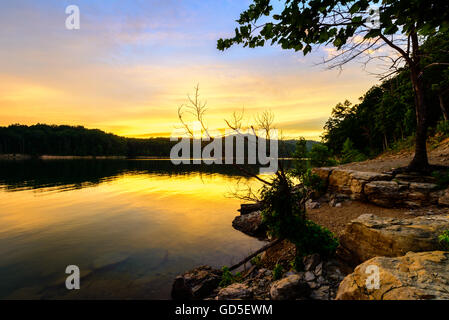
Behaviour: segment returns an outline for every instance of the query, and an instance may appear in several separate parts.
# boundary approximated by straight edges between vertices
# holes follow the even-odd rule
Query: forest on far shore
[[[121,156],[134,157],[138,156],[159,157],[169,157],[171,149],[178,141],[170,141],[170,138],[147,138],[149,139],[123,137],[102,131],[98,129],[88,129],[81,126],[55,125],[39,124],[29,126],[23,125],[16,124],[6,127],[0,127],[0,154],[23,154],[35,156],[46,155],[71,156]],[[280,142],[279,149],[279,157],[288,157],[292,156],[295,150],[296,144],[296,140],[286,140]],[[316,142],[312,141],[307,141],[308,150]]]

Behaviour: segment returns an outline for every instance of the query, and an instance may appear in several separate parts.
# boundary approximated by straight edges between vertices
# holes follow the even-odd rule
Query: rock
[[[309,297],[314,300],[330,300],[330,287],[328,286],[323,286],[313,291],[312,291]]]
[[[315,280],[316,277],[315,276],[313,272],[309,271],[307,271],[304,275],[304,279],[307,283],[308,282]]]
[[[408,188],[408,185],[399,184],[398,182],[394,181],[376,181],[365,184],[364,194],[367,198],[368,201],[384,207],[390,207],[399,206],[403,199],[406,199],[406,192]]]
[[[311,199],[309,199],[305,204],[307,210],[311,210],[320,208],[320,204],[319,202],[315,202]]]
[[[449,206],[449,195],[442,197],[442,193],[437,191],[437,186],[434,178],[430,177],[422,176],[418,174],[397,174],[393,181],[394,173],[363,172],[339,168],[316,168],[313,172],[319,176],[327,185],[328,192],[339,196],[344,195],[353,200],[367,201],[385,207],[411,207],[411,208],[437,204]],[[333,207],[337,205],[341,200],[331,198],[329,204]]]
[[[303,258],[304,270],[307,271],[314,271],[316,267],[321,261],[320,255],[318,254],[311,254],[313,255],[309,255]]]
[[[315,269],[314,274],[317,276],[321,276],[323,271],[323,263],[321,263],[317,265]]]
[[[312,169],[312,173],[320,177],[320,179],[324,181],[326,186],[328,185],[329,179],[330,176],[333,170],[333,168],[330,168],[323,167],[319,168],[314,168]]]
[[[266,228],[262,221],[262,216],[260,210],[255,212],[238,216],[233,220],[232,225],[235,229],[240,231],[248,235],[256,237],[264,238],[266,235]]]
[[[342,203],[336,203],[335,206],[337,208],[341,208],[342,207]]]
[[[302,280],[301,276],[297,275],[292,275],[277,281],[273,283],[270,289],[270,295],[272,300],[292,300],[303,297],[307,296],[310,290],[309,285]]]
[[[392,179],[391,175],[379,173],[371,172],[363,172],[351,170],[344,169],[340,169],[336,168],[332,172],[329,178],[329,189],[334,192],[350,195],[352,199],[356,200],[360,200],[364,199],[364,186],[368,183],[374,181],[378,181],[382,180],[387,181]]]
[[[438,197],[435,193],[437,185],[430,183],[425,183],[411,182],[396,180],[398,181],[377,181],[371,182],[365,185],[364,194],[368,201],[384,207],[420,207],[425,205],[436,204],[438,200]]]
[[[241,215],[243,215],[255,212],[256,211],[258,211],[262,209],[262,204],[260,203],[253,203],[251,204],[241,204],[241,208],[237,211],[239,211]]]
[[[449,189],[448,189],[444,191],[444,194],[442,191],[442,195],[441,195],[438,200],[438,204],[442,206],[449,206]]]
[[[434,252],[410,253],[404,256],[395,258],[387,257],[377,257],[367,261],[357,267],[354,272],[346,277],[339,286],[336,299],[339,300],[406,300],[429,299],[449,299],[449,292],[447,289],[449,285],[449,252],[433,251]],[[373,276],[373,268],[378,268],[379,276],[379,285],[377,289],[374,285],[375,283],[371,280]]]
[[[417,174],[409,173],[407,174],[397,174],[395,175],[395,179],[403,181],[414,182],[434,183],[436,182],[436,178],[429,176],[424,176],[420,174]]]
[[[240,283],[234,283],[227,287],[221,289],[218,294],[217,299],[220,300],[231,300],[240,299],[245,300],[250,299],[254,296],[252,292],[247,285]]]
[[[218,286],[221,280],[221,276],[222,272],[209,266],[201,266],[185,273],[183,275],[176,277],[172,289],[171,295],[174,300],[203,299],[210,295]]]
[[[189,300],[193,299],[193,294],[191,288],[189,287],[185,284],[185,280],[182,276],[178,276],[175,280],[172,287],[171,296],[173,300]]]
[[[439,250],[438,236],[445,230],[449,228],[449,215],[432,215],[409,219],[382,218],[369,214],[365,214],[350,222],[346,227],[340,237],[340,246],[337,250],[338,256],[350,265],[355,266],[367,260],[377,256],[397,257],[405,254],[410,251],[417,252]]]

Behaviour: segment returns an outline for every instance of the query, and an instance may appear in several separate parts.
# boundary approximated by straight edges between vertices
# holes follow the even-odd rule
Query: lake
[[[244,178],[234,166],[181,165],[176,167],[166,160],[30,160],[26,161],[0,161],[0,299],[169,299],[172,281],[179,274],[196,266],[207,264],[217,267],[234,264],[264,244],[233,229],[231,223],[242,201],[228,196],[235,190],[237,185],[258,184],[255,180]],[[77,265],[81,271],[81,289],[70,291],[65,288],[65,270],[68,265]]]

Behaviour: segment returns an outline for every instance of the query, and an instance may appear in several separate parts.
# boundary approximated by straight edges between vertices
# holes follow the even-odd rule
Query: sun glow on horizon
[[[115,3],[99,0],[93,4],[86,0],[79,1],[82,23],[81,29],[75,32],[64,29],[64,5],[42,0],[39,5],[22,0],[6,4],[0,15],[0,38],[5,48],[0,54],[0,125],[4,126],[17,123],[29,125],[38,123],[80,125],[90,128],[96,128],[122,136],[141,138],[170,136],[178,122],[177,108],[184,103],[196,84],[200,85],[201,97],[208,101],[207,121],[211,129],[225,128],[224,119],[244,107],[250,119],[257,113],[269,109],[275,114],[275,126],[287,137],[303,136],[308,139],[319,140],[325,122],[335,104],[346,99],[355,102],[376,80],[355,64],[351,65],[341,74],[314,64],[330,52],[328,48],[321,48],[307,57],[275,47],[254,49],[236,48],[221,53],[216,48],[216,40],[233,30],[234,20],[247,5],[238,1],[223,2],[215,1],[206,3],[194,0],[181,4],[170,1],[161,1]]]

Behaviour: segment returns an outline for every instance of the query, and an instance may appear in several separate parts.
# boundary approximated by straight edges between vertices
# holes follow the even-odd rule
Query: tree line
[[[161,137],[144,139],[140,138],[131,138],[123,137],[96,129],[88,129],[81,126],[56,125],[38,124],[29,126],[16,124],[5,127],[0,127],[0,154],[25,154],[34,156],[45,155],[72,156],[118,156],[135,157],[139,156],[160,157],[170,157],[170,152],[172,148],[178,141],[170,141],[170,138]],[[294,153],[296,142],[292,140],[279,141],[279,157],[290,157]],[[245,139],[245,151],[247,144],[247,139]],[[307,141],[308,145],[313,142]],[[209,142],[203,142],[204,145]],[[223,149],[225,145],[223,141]]]

